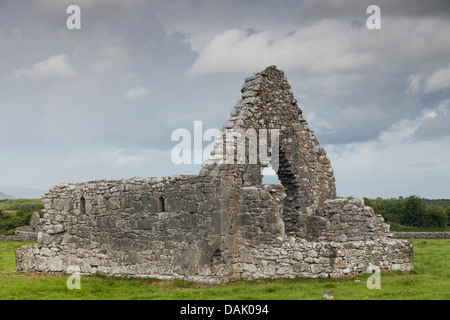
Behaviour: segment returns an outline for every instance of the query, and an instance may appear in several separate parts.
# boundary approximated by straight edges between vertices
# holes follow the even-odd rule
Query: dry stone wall
[[[247,279],[270,278],[292,278],[296,277],[315,278],[326,278],[331,277],[335,278],[366,273],[372,268],[378,268],[383,271],[390,270],[411,270],[413,254],[410,242],[405,240],[395,240],[389,239],[373,241],[327,242],[310,242],[306,240],[292,237],[278,238],[272,243],[255,245],[248,242],[240,248],[240,267],[241,277]]]
[[[65,184],[54,187],[44,194],[45,215],[41,220],[37,244],[23,247],[16,251],[16,270],[65,274],[69,266],[78,266],[83,274],[104,274],[118,276],[173,278],[216,284],[239,279],[289,277],[335,277],[365,273],[370,266],[377,266],[384,270],[409,270],[413,269],[412,246],[409,241],[393,239],[385,222],[360,200],[336,200],[335,180],[331,163],[305,120],[283,72],[273,66],[245,80],[242,90],[242,97],[231,111],[230,118],[224,125],[209,159],[205,162],[198,176],[176,176],[161,178],[138,178],[115,181],[95,181],[78,184]],[[268,163],[277,164],[277,173],[282,185],[263,185],[261,171]],[[256,146],[259,155],[266,154],[267,158],[255,157],[251,150]],[[230,133],[236,138],[226,143]],[[238,152],[243,145],[245,152]],[[254,141],[254,132],[259,133]]]
[[[450,239],[450,232],[393,232],[393,236],[396,238],[401,239]]]
[[[0,235],[0,241],[9,241],[28,242],[33,242],[37,241],[37,234],[25,234],[27,235],[22,234],[20,235]]]
[[[332,241],[336,242],[359,241],[371,241],[379,239],[392,238],[392,233],[389,233],[389,225],[385,224],[384,219],[381,215],[375,214],[373,208],[365,206],[363,198],[357,198],[352,200],[342,199],[335,199],[325,201],[315,215],[310,215],[305,217],[305,228],[306,232],[305,239],[312,241]]]

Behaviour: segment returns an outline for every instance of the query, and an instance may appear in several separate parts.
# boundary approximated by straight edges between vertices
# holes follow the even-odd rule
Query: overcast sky
[[[203,131],[210,128],[220,129],[240,95],[243,79],[273,64],[284,71],[309,124],[328,154],[335,172],[338,196],[393,197],[415,195],[427,198],[450,198],[450,2],[446,0],[385,0],[270,1],[266,0],[172,0],[168,1],[120,0],[0,0],[0,187],[19,186],[47,189],[59,183],[199,173],[200,165],[174,165],[171,160],[171,150],[178,143],[171,140],[171,132],[182,127],[193,132],[194,121],[203,121]],[[66,7],[75,3],[81,8],[81,30],[68,30]],[[369,30],[366,25],[368,5],[377,4],[381,10],[381,30]]]

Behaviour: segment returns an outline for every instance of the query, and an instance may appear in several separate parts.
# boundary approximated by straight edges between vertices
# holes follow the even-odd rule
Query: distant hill
[[[41,195],[46,191],[40,189],[23,187],[0,187],[0,200],[1,198],[1,194],[6,194],[10,196],[10,197],[6,199],[14,199],[12,198],[23,199],[36,199],[41,198]]]
[[[0,200],[9,199],[14,199],[16,198],[8,194],[1,192],[0,193]]]

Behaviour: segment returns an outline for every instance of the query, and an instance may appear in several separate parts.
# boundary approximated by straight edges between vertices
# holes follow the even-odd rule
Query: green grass
[[[256,300],[260,299],[269,300],[290,300],[294,299],[311,300],[321,300],[324,290],[333,290],[335,299],[352,300],[380,300],[384,299],[405,300],[423,300],[427,299],[440,300],[450,300],[450,240],[412,240],[414,247],[415,270],[407,273],[395,272],[381,274],[381,290],[369,290],[366,285],[367,275],[341,279],[287,279],[251,281],[242,281],[229,285],[209,287],[178,280],[166,281],[151,279],[139,279],[115,278],[104,276],[81,276],[81,290],[68,290],[66,284],[68,275],[50,275],[23,273],[15,273],[15,249],[27,244],[22,242],[0,242],[0,299],[16,299],[25,300],[52,299],[60,300],[69,299],[90,299],[131,300],[150,299],[167,300],[171,299],[182,300],[230,300]]]

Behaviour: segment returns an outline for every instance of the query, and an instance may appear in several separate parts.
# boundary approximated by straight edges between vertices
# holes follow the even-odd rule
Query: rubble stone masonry
[[[362,199],[349,200],[336,198],[334,173],[329,159],[305,120],[283,72],[272,66],[259,73],[246,79],[241,91],[242,97],[231,111],[230,118],[224,125],[209,159],[203,165],[199,175],[156,178],[137,178],[114,181],[95,181],[77,184],[65,184],[56,186],[44,194],[45,216],[40,220],[37,244],[25,246],[16,251],[16,271],[52,273],[66,273],[69,266],[78,266],[83,274],[103,274],[115,276],[148,277],[163,279],[181,279],[203,283],[218,284],[239,279],[311,277],[337,277],[368,273],[368,268],[378,267],[382,270],[413,270],[413,247],[408,240],[395,239],[381,216],[375,214],[372,208],[364,206]],[[262,170],[268,163],[250,158],[251,139],[244,137],[245,150],[244,161],[224,161],[226,153],[232,149],[235,159],[239,157],[237,143],[223,147],[228,132],[246,133],[266,129],[269,134],[264,137],[258,136],[258,149],[268,154],[272,163],[277,163],[278,175],[282,185],[262,185]],[[277,148],[266,142],[275,141],[271,130],[278,130]]]

